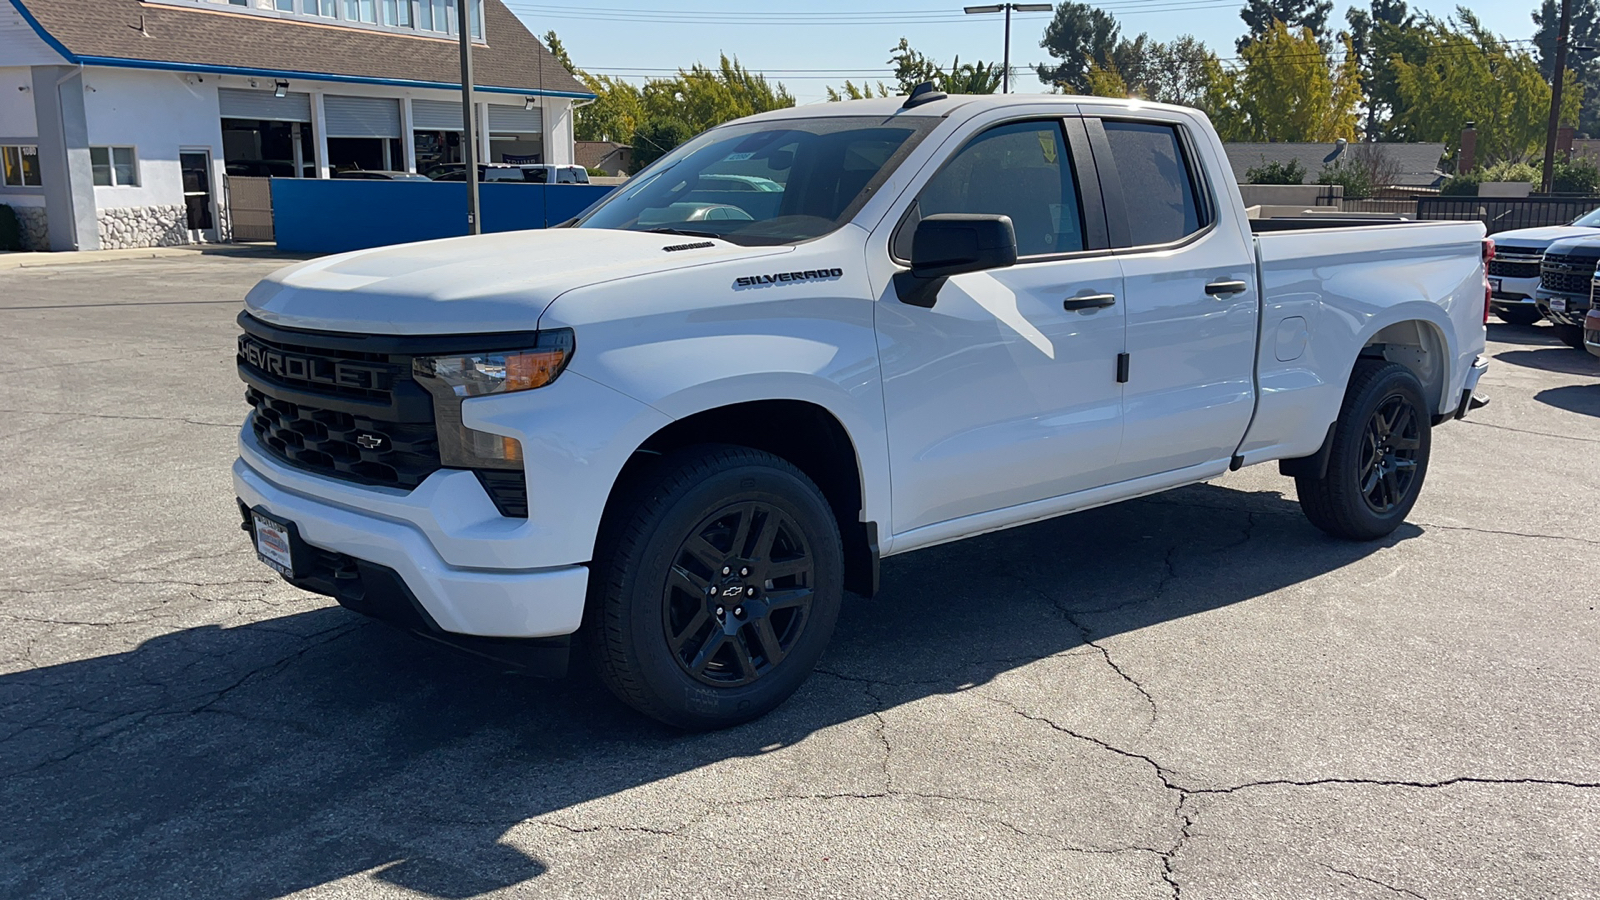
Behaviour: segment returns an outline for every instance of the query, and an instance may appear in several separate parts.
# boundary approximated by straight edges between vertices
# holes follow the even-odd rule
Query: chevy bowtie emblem
[[[386,440],[382,435],[366,434],[361,434],[355,438],[355,442],[363,449],[371,451],[376,450],[384,446]]]

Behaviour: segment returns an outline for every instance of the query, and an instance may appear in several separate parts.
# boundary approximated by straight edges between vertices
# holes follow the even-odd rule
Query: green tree
[[[1595,0],[1573,0],[1569,39],[1568,66],[1584,89],[1584,99],[1575,123],[1579,131],[1592,136],[1600,132],[1600,55],[1592,52],[1573,52],[1573,47],[1600,47],[1600,7]],[[1542,8],[1531,15],[1536,27],[1534,39],[1540,71],[1547,82],[1551,82],[1554,67],[1555,47],[1559,25],[1559,4],[1554,0],[1544,0]]]
[[[1397,124],[1417,140],[1453,143],[1466,123],[1475,122],[1481,163],[1528,160],[1542,153],[1552,92],[1532,54],[1486,30],[1467,10],[1458,9],[1456,20],[1443,21],[1430,18],[1421,25],[1422,52],[1416,62],[1397,60],[1396,71],[1401,105],[1395,116]],[[1560,120],[1574,123],[1582,101],[1583,90],[1569,68]]]
[[[1038,77],[1056,90],[1081,94],[1090,93],[1089,72],[1095,66],[1105,67],[1114,65],[1112,54],[1120,40],[1120,27],[1114,16],[1086,3],[1062,2],[1057,7],[1053,18],[1047,26],[1040,45],[1058,63],[1036,65]]]
[[[1245,182],[1249,184],[1286,184],[1299,185],[1304,183],[1306,172],[1302,164],[1297,160],[1292,159],[1285,163],[1277,160],[1267,161],[1263,154],[1260,165],[1247,168]]]
[[[1422,33],[1416,16],[1410,12],[1405,0],[1370,0],[1369,8],[1350,8],[1345,16],[1350,27],[1348,36],[1364,77],[1366,116],[1364,134],[1367,140],[1410,140],[1411,136],[1396,132],[1395,117],[1401,102],[1398,89],[1397,60],[1416,62],[1422,53]]]
[[[1247,33],[1236,42],[1236,49],[1241,54],[1255,42],[1269,35],[1277,23],[1292,28],[1305,28],[1309,30],[1318,44],[1325,50],[1331,49],[1331,36],[1327,22],[1333,6],[1332,0],[1248,0],[1239,14],[1247,27]]]
[[[1084,93],[1095,96],[1124,98],[1129,96],[1129,87],[1117,69],[1113,66],[1102,67],[1094,64],[1087,73],[1088,90]]]
[[[962,64],[957,56],[949,68],[941,66],[910,46],[908,40],[902,37],[896,47],[892,48],[888,62],[894,66],[894,75],[901,94],[908,95],[917,86],[926,82],[933,82],[939,90],[954,94],[992,94],[999,90],[1002,78],[1001,66],[982,62]]]
[[[892,96],[890,89],[880,82],[874,86],[864,83],[858,86],[847,80],[841,88],[837,89],[830,87],[826,88],[829,101],[834,102],[887,97]]]
[[[579,75],[579,71],[572,61],[568,52],[554,30],[550,30],[544,36],[544,42],[549,51],[556,60],[561,63],[568,73],[575,76]]]
[[[632,172],[638,172],[695,135],[685,123],[673,118],[647,120],[639,126],[632,138]]]
[[[1354,140],[1358,126],[1361,81],[1354,54],[1345,41],[1343,58],[1337,59],[1321,49],[1310,28],[1292,28],[1279,21],[1243,50],[1241,68],[1230,71],[1214,66],[1208,94],[1213,118],[1225,141],[1331,141],[1341,138]]]
[[[645,116],[642,91],[639,87],[610,76],[595,76],[580,71],[580,78],[589,90],[596,95],[596,101],[576,110],[575,135],[577,140],[609,140],[629,145],[632,141],[634,133]]]

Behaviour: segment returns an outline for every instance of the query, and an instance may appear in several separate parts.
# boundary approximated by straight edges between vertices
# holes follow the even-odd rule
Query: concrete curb
[[[313,258],[307,255],[281,253],[272,245],[193,245],[177,247],[145,248],[73,252],[0,252],[0,270],[135,260],[217,256],[242,258],[279,259],[288,262]]]

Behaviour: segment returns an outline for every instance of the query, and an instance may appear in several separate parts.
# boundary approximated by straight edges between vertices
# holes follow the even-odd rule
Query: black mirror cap
[[[1018,251],[1013,223],[1007,215],[937,214],[922,219],[917,225],[913,238],[911,271],[895,275],[896,288],[902,302],[925,308],[932,307],[945,280],[951,275],[1008,267],[1018,262]]]
[[[935,214],[918,222],[913,241],[911,266],[913,274],[920,278],[935,278],[1014,265],[1019,257],[1013,221],[1005,215],[953,214]]]

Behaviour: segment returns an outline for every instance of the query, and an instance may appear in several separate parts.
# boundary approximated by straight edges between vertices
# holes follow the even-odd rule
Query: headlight
[[[446,467],[522,469],[520,444],[513,439],[469,429],[462,424],[462,403],[469,398],[530,390],[546,386],[556,380],[571,359],[575,341],[570,328],[538,332],[531,347],[444,356],[416,357],[413,361],[413,376],[433,396],[442,462]]]

